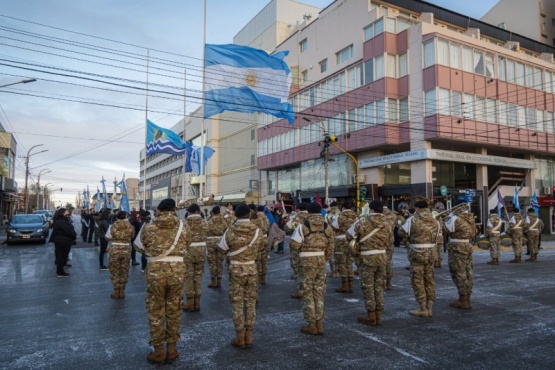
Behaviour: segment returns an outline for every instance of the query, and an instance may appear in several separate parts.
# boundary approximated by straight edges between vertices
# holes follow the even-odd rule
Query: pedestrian
[[[99,246],[99,229],[100,217],[100,213],[95,211],[93,214],[94,228],[94,246]]]
[[[219,246],[230,259],[229,270],[229,291],[236,337],[230,343],[237,348],[252,348],[252,336],[256,315],[256,304],[258,292],[256,258],[263,240],[262,232],[250,219],[250,210],[246,203],[239,203],[236,208],[234,214],[237,219],[227,230],[222,238]]]
[[[358,316],[357,321],[362,324],[379,326],[381,323],[381,315],[384,308],[384,291],[386,280],[386,267],[388,262],[387,257],[386,250],[392,239],[392,231],[383,214],[383,202],[376,200],[369,202],[369,213],[365,216],[358,219],[349,229],[346,233],[347,240],[356,239],[356,246],[351,250],[355,255],[359,261],[359,270],[361,287],[367,312],[367,316]]]
[[[279,239],[279,244],[278,242],[277,247],[274,242],[274,249],[276,254],[284,254],[284,247],[285,235],[286,235],[284,230],[285,225],[285,221],[283,218],[283,211],[281,208],[277,208],[273,213],[276,226],[281,230],[285,233],[284,234],[283,238]],[[276,235],[282,234],[277,232],[276,231]]]
[[[140,264],[136,261],[136,251],[133,247],[133,244],[137,237],[141,228],[141,216],[140,212],[134,211],[131,214],[129,222],[133,226],[135,231],[135,235],[132,240],[131,243],[131,263],[134,267],[135,266]]]
[[[86,238],[86,242],[90,243],[94,242],[92,240],[94,235],[95,229],[95,222],[93,214],[93,209],[90,209],[87,213],[86,218],[87,216],[88,226],[89,224]]]
[[[140,210],[141,219],[140,217],[141,222],[140,229],[141,231],[143,229],[146,224],[150,224],[152,220],[151,219],[151,214],[149,211],[143,210],[141,212]],[[147,264],[147,257],[144,252],[144,249],[143,252],[139,252],[141,253],[141,272],[143,272],[144,274]],[[138,241],[140,244],[140,238],[136,238],[135,241]],[[140,235],[140,230],[139,232]]]
[[[111,212],[109,209],[104,209],[101,214],[100,218],[99,229],[99,239],[100,243],[99,260],[99,270],[108,270],[108,267],[104,263],[104,257],[106,253],[108,245],[108,241],[106,238],[106,234],[110,226],[109,221],[110,216]]]
[[[89,225],[88,209],[87,211],[86,209],[81,211],[81,235],[83,242],[87,242],[89,229],[90,223]]]
[[[147,355],[147,361],[158,364],[173,362],[178,356],[176,345],[180,338],[182,294],[185,275],[184,257],[191,240],[191,232],[185,221],[179,221],[176,211],[176,204],[173,199],[168,198],[161,201],[157,208],[158,212],[153,222],[144,226],[140,236],[140,242],[144,248],[137,251],[149,256],[146,272],[146,307],[150,328],[150,345],[154,346],[154,350]],[[164,354],[164,343],[167,343],[167,352]]]
[[[70,215],[69,211],[65,208],[59,208],[56,212],[53,223],[53,229],[50,238],[50,242],[53,242],[55,247],[55,254],[57,273],[57,277],[68,277],[70,274],[64,271],[64,267],[71,267],[67,263],[71,248],[76,242],[77,234],[69,221]]]
[[[436,246],[440,238],[444,238],[440,233],[441,225],[430,212],[427,201],[421,200],[414,203],[415,215],[407,220],[398,231],[401,236],[408,238],[408,258],[410,265],[410,274],[412,287],[416,300],[419,305],[419,309],[409,311],[410,315],[424,317],[432,316],[432,310],[435,299],[434,265],[437,258],[437,251]]]
[[[512,241],[512,245],[515,258],[509,261],[511,263],[522,263],[522,247],[523,229],[527,227],[524,220],[523,216],[519,212],[519,208],[515,207],[513,209],[513,215],[509,221],[509,227],[506,232],[511,236]]]
[[[201,215],[199,204],[193,204],[187,208],[188,215],[185,221],[189,228],[191,233],[191,243],[187,249],[184,260],[186,271],[185,275],[184,292],[187,299],[187,303],[182,310],[190,312],[200,311],[201,285],[204,272],[204,268],[206,261],[206,245],[208,229],[208,225]]]
[[[491,260],[486,264],[495,265],[499,265],[500,237],[500,231],[502,224],[502,222],[495,209],[491,209],[489,212],[489,218],[487,224],[486,235],[489,239],[489,245]]]
[[[130,254],[130,244],[135,235],[135,228],[126,220],[127,214],[125,211],[119,211],[116,216],[116,220],[109,230],[111,244],[107,251],[109,254],[109,268],[111,280],[113,285],[114,291],[110,296],[114,299],[120,299],[125,298],[125,288],[128,278]],[[108,239],[106,234],[104,238]]]
[[[528,208],[528,214],[525,220],[525,227],[524,232],[526,233],[528,241],[528,246],[530,250],[530,257],[524,261],[528,262],[537,262],[538,251],[539,241],[539,237],[543,229],[544,225],[542,221],[536,214],[534,208]]]
[[[342,287],[334,289],[336,293],[352,293],[353,291],[354,269],[353,271],[354,256],[350,253],[345,235],[347,231],[357,219],[356,213],[353,210],[354,204],[350,201],[343,202],[341,211],[332,220],[331,225],[335,232],[335,263],[337,268],[338,274],[341,278],[342,282]]]
[[[208,222],[207,247],[207,256],[211,281],[207,288],[221,288],[221,281],[223,273],[223,262],[224,256],[222,251],[219,247],[220,241],[228,226],[221,214],[219,206],[214,206],[211,212],[211,216]]]

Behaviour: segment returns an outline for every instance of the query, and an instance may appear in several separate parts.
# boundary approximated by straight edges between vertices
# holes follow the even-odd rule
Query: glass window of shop
[[[274,195],[276,192],[276,171],[269,171],[267,172],[268,188],[268,194],[270,195]]]
[[[536,157],[534,161],[535,163],[535,188],[540,190],[547,187],[551,187],[555,185],[555,157]]]
[[[474,164],[453,162],[437,161],[432,161],[432,181],[435,186],[439,186],[444,185],[448,187],[462,189],[475,189],[476,185],[476,165]]]
[[[408,163],[401,163],[389,164],[384,166],[384,180],[386,185],[394,185],[411,184],[411,163],[407,162]]]
[[[300,188],[300,168],[291,168],[287,169],[278,171],[278,179],[277,184],[278,192],[286,193],[290,193],[295,191]]]
[[[160,201],[169,197],[169,192],[167,186],[166,188],[156,189],[152,190],[152,195],[153,201]]]

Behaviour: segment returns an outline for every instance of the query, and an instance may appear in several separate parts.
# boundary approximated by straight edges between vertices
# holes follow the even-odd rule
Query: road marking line
[[[428,363],[426,361],[405,351],[401,349],[388,344],[379,339],[373,335],[356,330],[354,331],[361,335],[368,339],[369,339],[394,349],[398,352],[417,361],[424,363]]]

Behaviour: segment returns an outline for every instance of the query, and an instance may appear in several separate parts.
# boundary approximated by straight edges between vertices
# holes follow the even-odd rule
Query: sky
[[[145,142],[145,108],[148,104],[148,119],[163,127],[170,128],[183,117],[183,88],[187,93],[186,113],[190,113],[198,106],[200,90],[203,37],[203,0],[171,0],[157,1],[135,0],[102,0],[86,1],[64,0],[2,0],[0,11],[0,120],[6,131],[13,133],[17,142],[16,179],[21,192],[25,184],[25,158],[30,152],[28,188],[36,184],[40,172],[40,186],[48,185],[56,205],[75,204],[76,195],[88,187],[92,196],[98,187],[102,190],[100,179],[106,179],[108,191],[113,191],[113,179],[139,178],[139,154]],[[268,0],[207,0],[206,42],[217,44],[231,43],[234,36],[267,4]],[[498,0],[429,0],[435,4],[475,18],[482,17]],[[324,8],[333,0],[304,0],[303,3]],[[5,87],[1,86],[33,77],[35,82]],[[148,101],[145,95],[147,54],[149,67],[148,80],[149,86]]]

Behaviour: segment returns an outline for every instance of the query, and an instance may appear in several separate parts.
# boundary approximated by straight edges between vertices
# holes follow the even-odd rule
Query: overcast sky
[[[135,0],[100,0],[86,1],[64,0],[2,0],[0,11],[0,86],[27,78],[36,78],[37,82],[0,89],[0,120],[6,131],[15,133],[18,157],[24,157],[33,145],[44,144],[32,150],[29,164],[30,172],[29,187],[37,181],[37,176],[42,169],[41,186],[50,183],[56,205],[75,202],[76,194],[88,186],[93,195],[103,176],[109,184],[108,191],[113,191],[113,179],[139,177],[139,152],[144,145],[146,54],[149,48],[149,87],[166,93],[149,92],[148,118],[162,127],[170,127],[179,121],[183,114],[184,72],[187,68],[187,113],[197,106],[201,76],[203,31],[203,0],[171,0],[157,1]],[[267,4],[268,0],[207,0],[207,42],[218,44],[231,43],[234,35]],[[497,0],[434,0],[430,2],[478,19],[495,4]],[[25,158],[18,158],[16,162],[16,180],[20,189],[24,188]],[[325,8],[332,0],[304,0],[308,4]]]

